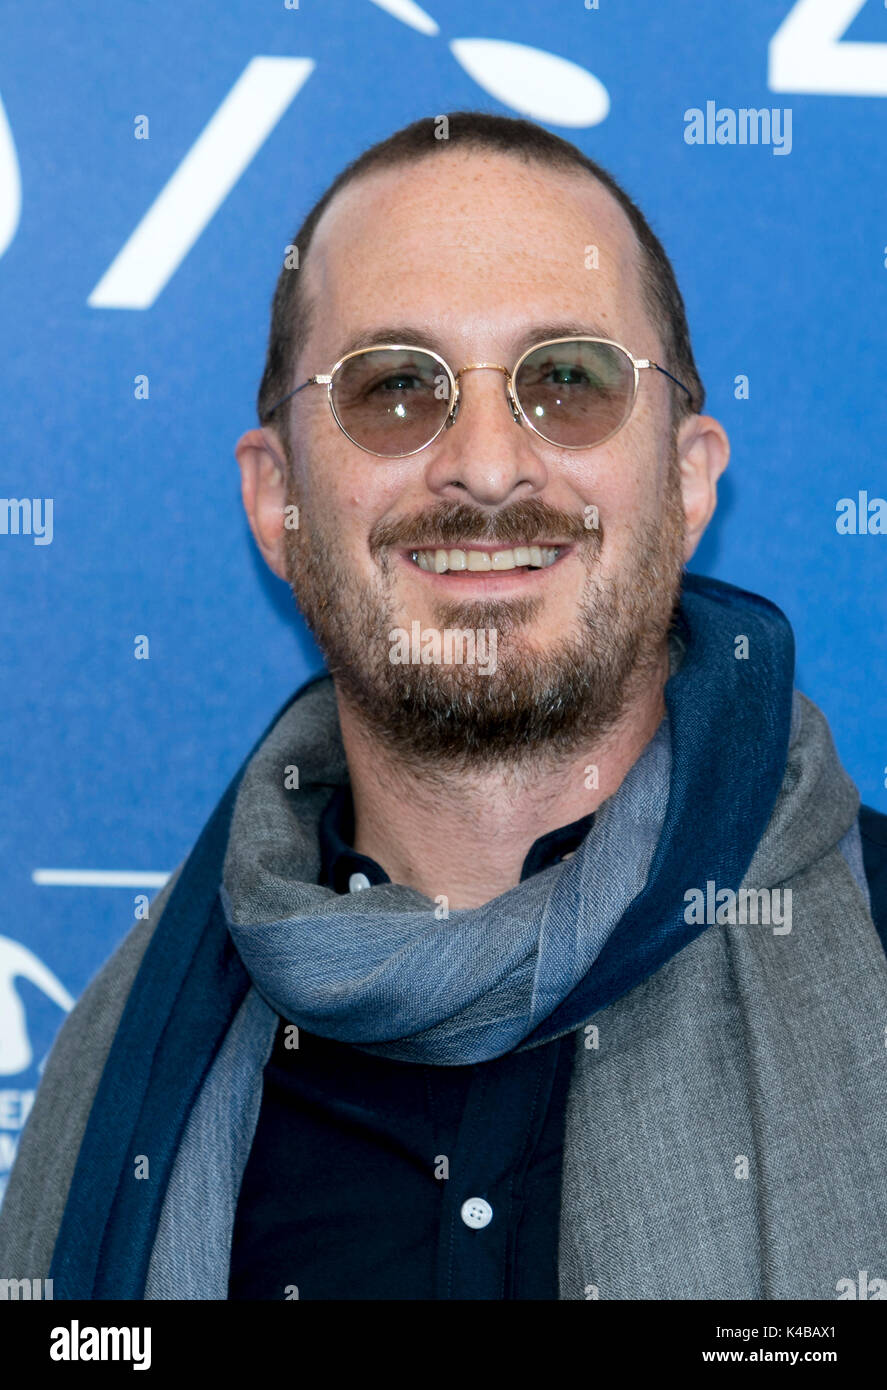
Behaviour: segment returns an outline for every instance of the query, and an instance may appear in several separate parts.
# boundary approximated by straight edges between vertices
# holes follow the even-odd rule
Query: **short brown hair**
[[[425,158],[440,150],[453,148],[490,150],[542,163],[549,168],[582,170],[592,175],[613,195],[628,217],[639,241],[641,282],[646,311],[659,330],[665,349],[664,366],[690,389],[692,400],[676,387],[672,393],[674,427],[689,413],[701,411],[706,394],[695,364],[683,300],[669,258],[643,214],[610,173],[569,142],[530,121],[470,109],[447,114],[447,139],[439,139],[436,133],[445,119],[439,116],[417,120],[374,145],[345,167],[308,213],[290,244],[298,248],[297,266],[303,268],[317,222],[337,193],[362,175]],[[313,306],[300,291],[300,272],[285,265],[278,278],[272,302],[268,349],[257,401],[258,418],[263,425],[268,422],[272,405],[292,389],[291,373],[308,336]],[[289,456],[288,417],[284,413],[276,424]]]

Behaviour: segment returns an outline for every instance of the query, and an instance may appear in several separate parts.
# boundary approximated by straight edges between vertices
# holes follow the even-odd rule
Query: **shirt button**
[[[476,1197],[466,1200],[461,1207],[461,1216],[464,1223],[471,1228],[478,1229],[486,1227],[492,1219],[493,1210],[490,1204],[484,1199]]]
[[[363,873],[357,872],[350,875],[349,882],[349,892],[353,893],[358,892],[371,886],[369,878]]]

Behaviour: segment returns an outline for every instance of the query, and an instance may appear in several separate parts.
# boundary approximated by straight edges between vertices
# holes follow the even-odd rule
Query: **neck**
[[[481,767],[466,773],[407,764],[370,733],[360,716],[337,689],[340,723],[353,794],[355,817],[355,850],[379,862],[393,882],[414,888],[432,900],[445,896],[448,908],[474,908],[518,885],[525,857],[536,838],[593,812],[616,791],[656,731],[665,713],[664,688],[670,670],[667,642],[657,665],[628,699],[616,724],[603,737],[564,757],[547,759],[535,753],[518,764]]]

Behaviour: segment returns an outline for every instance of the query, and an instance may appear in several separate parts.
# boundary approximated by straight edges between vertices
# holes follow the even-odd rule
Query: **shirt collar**
[[[342,894],[391,881],[384,869],[373,859],[357,852],[352,846],[354,835],[354,808],[350,785],[346,784],[337,788],[322,814],[319,827],[321,862],[320,884]],[[577,849],[590,829],[594,819],[593,812],[575,821],[550,831],[536,839],[524,859],[520,882],[561,861]]]

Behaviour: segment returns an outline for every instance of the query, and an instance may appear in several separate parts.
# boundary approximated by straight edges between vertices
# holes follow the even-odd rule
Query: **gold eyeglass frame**
[[[461,403],[460,378],[468,370],[489,369],[500,371],[507,377],[506,394],[514,423],[527,425],[536,434],[554,447],[574,450],[592,448],[606,442],[625,426],[633,412],[637,397],[641,369],[654,369],[664,374],[684,391],[692,403],[692,394],[686,386],[658,363],[648,358],[637,359],[624,345],[608,338],[570,336],[536,342],[524,351],[510,372],[502,365],[485,362],[468,364],[454,374],[446,360],[432,349],[404,343],[380,343],[356,349],[343,355],[327,373],[315,374],[274,403],[266,414],[267,419],[280,406],[307,387],[313,385],[326,385],[329,405],[337,425],[344,435],[361,450],[377,457],[394,459],[413,456],[426,448],[455,423]],[[434,359],[443,369],[450,384],[449,409],[435,433],[418,448],[394,455],[369,449],[350,434],[338,416],[333,399],[333,382],[341,367],[354,357],[378,351],[400,351],[420,352]],[[513,381],[526,359],[541,348],[575,342],[604,344],[618,349],[630,362],[633,370],[633,387],[631,397],[624,417],[616,427],[592,445],[566,445],[550,439],[534,423],[522,406]]]

